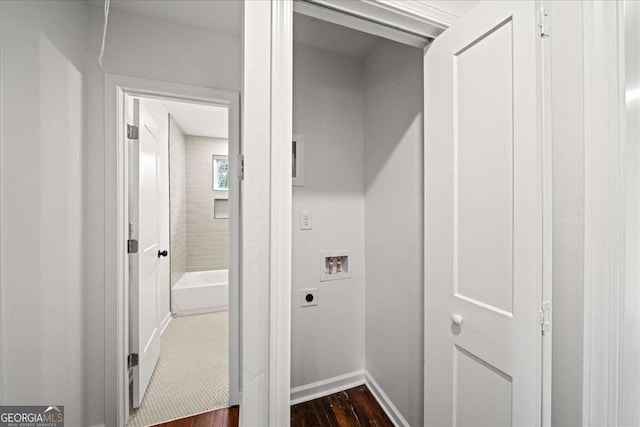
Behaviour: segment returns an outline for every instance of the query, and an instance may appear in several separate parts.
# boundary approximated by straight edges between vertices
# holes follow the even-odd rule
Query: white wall
[[[292,297],[292,325],[291,386],[295,387],[315,382],[364,368],[364,278],[365,274],[364,253],[364,139],[363,70],[362,61],[305,46],[294,44],[294,63],[293,130],[305,136],[305,186],[293,188]],[[324,250],[343,250],[351,250],[353,278],[319,283],[319,251]],[[318,306],[300,308],[300,290],[304,288],[318,288]],[[313,230],[303,231],[298,229],[300,208],[312,210]]]
[[[365,315],[366,369],[392,401],[410,425],[421,425],[423,421],[423,230],[423,89],[423,55],[421,50],[389,41],[378,42],[364,62],[365,100],[365,180],[366,298]]]
[[[241,86],[241,48],[239,39],[136,16],[126,16],[115,11],[110,14],[109,26],[104,63],[104,72],[214,88],[239,91]],[[88,425],[96,425],[104,422],[104,377],[105,373],[104,346],[104,300],[105,288],[104,277],[105,237],[104,233],[105,215],[104,193],[105,181],[104,154],[105,147],[104,132],[104,75],[97,67],[97,59],[102,35],[103,11],[101,7],[89,7],[89,42],[86,54],[88,105],[87,137],[85,142],[84,209],[84,243],[86,247],[84,254],[84,302],[87,314],[86,325],[87,330],[85,380],[88,384],[87,397]]]
[[[2,115],[0,212],[1,220],[1,254],[0,261],[2,333],[2,404],[57,404],[65,406],[66,426],[87,425],[86,394],[89,384],[83,364],[86,348],[83,344],[89,331],[84,320],[88,312],[82,303],[87,289],[83,282],[84,226],[82,219],[84,197],[87,191],[83,177],[84,131],[86,84],[85,75],[86,5],[77,1],[7,2],[0,2]]]
[[[446,13],[457,17],[461,17],[466,13],[480,1],[478,0],[422,0],[422,4],[423,3],[427,5],[438,9]]]

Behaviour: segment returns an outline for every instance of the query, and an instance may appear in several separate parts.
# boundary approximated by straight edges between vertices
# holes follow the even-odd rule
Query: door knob
[[[168,251],[166,250],[162,250],[164,251],[158,251],[158,258],[162,257],[166,257],[168,255]]]
[[[463,318],[461,315],[457,314],[453,314],[451,318],[452,322],[457,325],[460,326],[463,322]]]

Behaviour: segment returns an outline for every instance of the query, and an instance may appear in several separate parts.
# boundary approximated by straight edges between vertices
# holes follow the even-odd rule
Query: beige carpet
[[[228,312],[217,313],[173,318],[161,338],[161,355],[146,392],[141,407],[136,411],[131,411],[127,427],[143,427],[173,420],[228,406]]]

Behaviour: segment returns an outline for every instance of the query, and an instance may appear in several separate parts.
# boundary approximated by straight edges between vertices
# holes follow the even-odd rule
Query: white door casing
[[[437,38],[425,53],[425,425],[528,425],[541,425],[542,338],[539,317],[542,298],[543,260],[542,255],[543,227],[542,137],[539,125],[539,102],[538,89],[536,3],[483,1]]]
[[[105,326],[105,425],[126,425],[129,405],[129,375],[126,368],[126,355],[130,353],[131,343],[129,330],[131,313],[129,268],[131,257],[126,252],[129,215],[129,149],[130,141],[126,139],[126,124],[131,122],[125,100],[131,97],[165,98],[227,106],[229,110],[229,149],[240,154],[240,98],[238,93],[218,89],[153,80],[106,73],[105,78],[105,141],[109,141],[105,146],[105,210],[107,246],[105,256],[105,283],[115,283],[113,287],[107,287],[105,295],[105,318],[110,320]],[[239,320],[240,256],[242,249],[240,242],[241,229],[240,191],[239,187],[230,198],[230,236],[234,235],[231,251],[237,255],[231,260],[235,268],[230,267],[229,312],[229,363],[230,379],[229,390],[230,404],[237,404],[239,399],[240,367],[239,344]],[[240,156],[230,156],[230,170],[239,170]],[[243,410],[251,410],[250,405],[246,403]]]
[[[130,239],[137,240],[138,248],[136,252],[130,254],[130,321],[131,328],[130,345],[130,353],[138,354],[138,365],[133,367],[133,407],[138,408],[141,404],[147,387],[160,355],[160,337],[157,312],[158,251],[160,250],[158,242],[158,160],[160,145],[154,134],[155,126],[153,120],[138,98],[133,100],[133,123],[138,129],[138,139],[130,139],[129,173],[129,207]]]

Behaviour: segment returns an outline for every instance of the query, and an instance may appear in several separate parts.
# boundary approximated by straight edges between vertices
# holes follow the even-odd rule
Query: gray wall
[[[228,155],[228,141],[223,139],[186,136],[186,213],[187,217],[186,230],[187,253],[186,266],[187,271],[201,271],[223,269],[228,269],[228,219],[214,219],[214,204],[215,198],[228,198],[228,191],[212,191],[213,185],[213,155]]]
[[[171,286],[173,287],[185,272],[228,269],[228,219],[214,219],[214,202],[216,198],[228,198],[228,191],[212,191],[212,155],[228,155],[228,141],[224,139],[186,136],[175,120],[171,119],[171,158],[171,183]]]
[[[305,135],[305,186],[293,187],[292,274],[292,325],[291,386],[295,387],[364,369],[364,175],[363,74],[362,61],[302,45],[295,44],[293,71],[294,80],[293,111],[293,130]],[[319,282],[319,251],[334,250],[351,250],[352,279]],[[318,307],[300,307],[300,289],[318,287]],[[313,217],[313,230],[303,231],[298,229],[300,209],[311,209]]]
[[[365,60],[365,235],[366,267],[365,344],[366,369],[393,402],[410,425],[419,426],[423,421],[423,224],[423,68],[422,50],[385,40],[377,44]]]
[[[584,167],[583,76],[582,2],[570,1],[553,1],[551,5],[552,35],[548,40],[551,45],[552,56],[553,162],[553,310],[555,314],[553,323],[552,362],[552,426],[582,426],[583,323],[584,253]]]
[[[186,145],[185,136],[182,130],[173,118],[170,118],[169,129],[169,134],[170,154],[169,158],[170,164],[170,230],[171,238],[170,242],[171,272],[171,287],[173,287],[186,271],[187,253],[187,239],[186,230],[187,226],[186,199]]]
[[[56,1],[28,2],[2,2],[0,6],[0,34],[2,105],[0,181],[1,254],[0,261],[2,336],[1,370],[2,404],[59,404],[65,406],[66,425],[72,426],[87,425],[86,395],[88,387],[84,365],[87,335],[86,320],[89,311],[84,308],[83,256],[86,252],[82,214],[88,191],[84,177],[86,90],[85,44],[87,11],[84,2]]]

